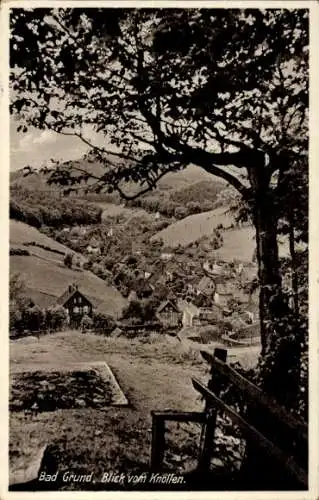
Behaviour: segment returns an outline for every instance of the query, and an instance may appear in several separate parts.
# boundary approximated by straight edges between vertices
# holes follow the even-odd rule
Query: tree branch
[[[156,186],[158,181],[163,177],[169,172],[170,172],[170,169],[166,170],[168,171],[164,171],[160,174],[144,189],[133,195],[129,195],[125,194],[119,186],[117,183],[114,187],[114,189],[118,192],[119,192],[120,196],[127,201],[131,201],[148,192],[152,191]]]

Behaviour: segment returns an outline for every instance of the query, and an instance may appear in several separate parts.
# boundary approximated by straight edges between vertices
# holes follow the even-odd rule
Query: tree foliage
[[[307,10],[301,10],[175,10],[42,9],[30,10],[14,9],[12,16],[11,58],[13,97],[11,108],[25,124],[19,127],[32,125],[76,136],[90,143],[87,125],[102,134],[104,143],[118,147],[119,151],[98,146],[92,148],[92,155],[106,165],[106,173],[96,182],[103,187],[118,189],[121,180],[145,183],[149,189],[168,170],[178,169],[192,162],[225,179],[241,192],[246,191],[238,176],[229,174],[222,166],[232,164],[241,171],[265,163],[265,152],[271,157],[271,171],[287,168],[287,156],[304,149],[307,135]],[[52,172],[52,178],[66,174]],[[230,146],[239,151],[230,152]]]
[[[103,334],[108,334],[115,328],[115,324],[114,319],[110,316],[98,311],[93,314],[93,329],[97,332]]]
[[[37,228],[42,228],[45,226],[59,228],[76,224],[84,224],[89,225],[101,222],[102,209],[89,203],[84,204],[82,200],[71,198],[58,198],[52,194],[38,190],[30,190],[15,186],[11,186],[10,191],[10,218],[24,222]]]

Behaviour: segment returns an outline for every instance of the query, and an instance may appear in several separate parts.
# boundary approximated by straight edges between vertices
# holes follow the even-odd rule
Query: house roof
[[[170,300],[164,300],[159,306],[157,310],[157,313],[160,313],[167,305],[171,305],[176,311],[176,312],[180,312],[177,306]]]
[[[79,293],[88,300],[92,303],[88,296],[83,293],[76,287],[77,288],[73,287],[70,291],[69,286],[66,291],[56,300],[57,304],[64,305],[75,293]]]
[[[238,291],[235,284],[232,281],[228,280],[227,282],[219,283],[216,284],[216,292],[220,295],[232,295]]]

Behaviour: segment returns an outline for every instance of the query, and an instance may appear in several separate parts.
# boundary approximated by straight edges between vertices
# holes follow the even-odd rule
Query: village
[[[78,279],[68,283],[62,289],[62,283],[53,295],[50,282],[42,281],[40,290],[36,284],[29,283],[27,288],[30,307],[42,309],[62,306],[66,313],[65,326],[90,332],[93,313],[108,314],[102,296],[94,294],[79,277],[90,269],[103,279],[105,283],[116,288],[125,299],[126,306],[113,317],[112,330],[108,334],[121,335],[123,330],[132,334],[159,330],[182,336],[197,338],[199,342],[203,342],[202,336],[207,337],[207,326],[211,329],[211,341],[217,336],[226,343],[244,345],[250,341],[258,342],[258,306],[256,268],[253,262],[223,262],[220,258],[212,259],[213,265],[207,260],[203,261],[203,257],[209,255],[210,247],[205,238],[206,253],[202,255],[201,264],[188,258],[180,248],[172,249],[153,242],[152,260],[133,247],[131,255],[124,254],[122,261],[114,263],[112,271],[103,268],[101,277],[100,270],[104,262],[104,248],[101,248],[101,237],[87,237],[88,245],[83,249],[82,241],[79,246],[83,253],[69,251],[60,257],[64,262],[65,268],[76,271]],[[109,257],[113,239],[120,230],[121,224],[112,224],[110,228],[104,223],[104,232],[107,236]],[[76,231],[77,239],[71,238],[71,244],[76,245],[91,232],[92,228],[79,227]],[[39,244],[24,241],[22,246],[38,258]],[[17,246],[12,251],[12,261],[17,258]],[[63,237],[71,232],[62,229]],[[21,223],[11,222],[21,229]],[[36,327],[41,330],[39,322]]]

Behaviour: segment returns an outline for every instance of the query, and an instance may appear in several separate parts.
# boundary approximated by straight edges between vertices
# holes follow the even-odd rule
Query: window
[[[81,304],[82,302],[82,297],[79,297],[78,299],[78,303]]]
[[[87,305],[83,307],[83,311],[85,315],[86,314],[89,312],[89,308]]]
[[[77,306],[73,308],[73,311],[76,315],[79,311],[79,308]]]

